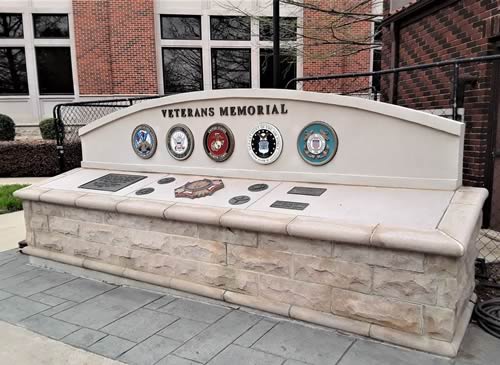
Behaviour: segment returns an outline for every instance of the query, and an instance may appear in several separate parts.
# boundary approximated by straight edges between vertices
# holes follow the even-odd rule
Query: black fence
[[[57,136],[56,140],[57,156],[60,173],[66,171],[74,167],[73,164],[69,164],[65,152],[69,149],[82,152],[74,146],[80,144],[78,132],[80,128],[94,121],[114,112],[148,100],[161,97],[161,95],[154,96],[127,98],[88,101],[59,104],[54,107],[53,114],[57,124]]]

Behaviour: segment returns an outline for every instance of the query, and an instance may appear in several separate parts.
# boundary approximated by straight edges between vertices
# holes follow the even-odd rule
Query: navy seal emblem
[[[174,159],[179,160],[184,160],[190,157],[193,151],[194,147],[194,140],[193,135],[190,129],[186,126],[182,124],[177,124],[172,126],[167,133],[166,141],[167,147],[169,153]]]
[[[323,122],[314,122],[307,125],[301,132],[298,137],[297,144],[298,152],[303,160],[312,165],[323,165],[331,161],[337,152],[338,144],[338,138],[334,129],[329,125]]]
[[[184,185],[180,187],[175,189],[175,198],[188,198],[192,199],[199,198],[212,195],[215,192],[224,188],[224,182],[220,179],[204,179],[200,180],[189,182]]]
[[[156,150],[157,146],[157,138],[155,133],[153,129],[149,125],[143,124],[135,128],[132,134],[131,141],[134,152],[141,158],[148,159],[153,156]]]
[[[261,123],[251,130],[248,137],[248,152],[253,160],[261,164],[269,164],[277,160],[281,153],[282,149],[282,138],[279,130],[274,125],[267,123]]]

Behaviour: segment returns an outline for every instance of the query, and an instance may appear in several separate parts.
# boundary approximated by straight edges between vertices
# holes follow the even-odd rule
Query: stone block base
[[[199,222],[188,222],[144,215],[136,215],[32,201],[24,201],[29,245],[23,252],[39,258],[62,263],[119,277],[185,291],[306,321],[417,349],[448,356],[455,356],[471,315],[474,280],[474,262],[477,252],[474,244],[467,244],[464,255],[456,257],[387,248],[380,248],[359,244],[293,237],[286,234],[231,228]],[[477,235],[480,220],[472,238]]]

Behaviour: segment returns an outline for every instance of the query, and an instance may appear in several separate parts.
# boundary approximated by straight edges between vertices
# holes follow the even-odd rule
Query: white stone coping
[[[82,136],[90,132],[116,120],[144,110],[169,105],[202,100],[218,100],[232,98],[238,98],[287,100],[306,101],[315,103],[335,105],[368,111],[397,118],[438,130],[447,133],[458,136],[463,132],[464,124],[450,119],[441,117],[424,112],[406,108],[390,104],[373,101],[361,98],[321,93],[291,90],[249,89],[232,89],[230,90],[215,90],[186,93],[148,100],[110,114],[79,129],[79,135]]]
[[[436,229],[411,229],[380,224],[350,224],[329,219],[264,212],[249,209],[245,210],[150,200],[55,189],[45,189],[36,185],[15,191],[15,196],[25,200],[42,202],[80,208],[147,216],[168,219],[190,223],[216,225],[229,228],[286,235],[309,239],[315,239],[393,249],[456,257],[462,256],[473,238],[475,226],[482,213],[482,206],[488,195],[487,190],[482,188],[461,187],[455,193]]]

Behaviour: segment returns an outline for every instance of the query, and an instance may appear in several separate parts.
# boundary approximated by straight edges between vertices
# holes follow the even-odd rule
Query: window
[[[249,41],[251,36],[250,27],[250,17],[240,17],[236,16],[232,17],[220,16],[211,16],[210,18],[211,40],[238,40]]]
[[[293,17],[280,17],[280,39],[284,41],[297,41],[297,18]],[[273,17],[265,17],[260,19],[259,24],[259,37],[261,41],[273,41]]]
[[[68,47],[35,47],[40,95],[61,94],[73,94],[73,83],[71,63],[70,48]]]
[[[260,49],[260,88],[273,88],[273,62],[274,58],[272,49]],[[285,50],[280,50],[280,60],[281,78],[279,88],[285,88],[288,82],[296,77],[297,73],[296,57],[292,52]],[[291,90],[296,88],[295,82],[288,86]]]
[[[176,39],[197,40],[201,39],[201,16],[183,16],[161,15],[161,35],[162,39]]]
[[[69,38],[69,29],[68,16],[64,14],[34,14],[33,16],[34,32],[35,38]]]
[[[202,52],[202,50],[198,48],[163,48],[163,67],[164,89],[165,93],[170,92],[175,93],[195,91],[203,90]]]
[[[374,49],[373,52],[373,60],[372,71],[379,71],[381,70],[382,62],[382,54],[381,49]],[[372,91],[376,92],[374,91],[380,92],[380,83],[381,75],[374,75],[372,81],[372,86],[375,90]]]
[[[233,48],[229,49],[212,49],[212,85],[213,89],[240,88],[251,88],[251,73],[250,71],[251,63],[250,59],[251,55],[250,49],[238,49]]]
[[[14,14],[0,13],[0,38],[23,38],[23,29],[22,14]]]
[[[390,0],[390,11],[392,12],[400,9],[403,7],[408,5],[414,1],[410,0]]]
[[[28,94],[28,87],[26,66],[25,53],[24,48],[6,47],[0,47],[0,95],[24,95]]]

